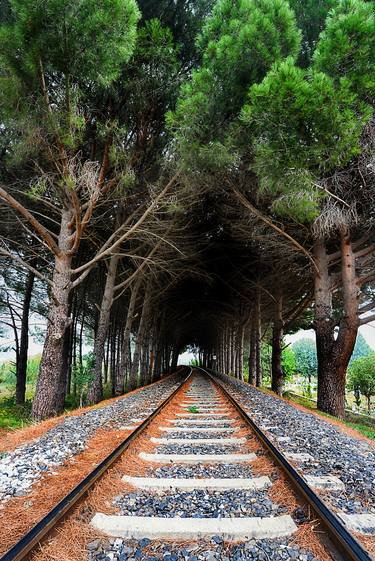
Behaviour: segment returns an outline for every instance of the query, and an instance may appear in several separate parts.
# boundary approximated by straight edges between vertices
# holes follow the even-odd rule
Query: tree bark
[[[253,315],[250,328],[249,355],[248,362],[249,374],[248,383],[255,386],[256,380],[256,327],[255,316]]]
[[[115,394],[120,395],[124,393],[125,387],[124,383],[126,375],[130,372],[131,366],[131,356],[130,341],[132,325],[133,324],[135,308],[140,284],[139,278],[132,287],[125,327],[123,335],[122,350],[120,367],[116,381]]]
[[[60,252],[56,255],[53,275],[46,335],[32,410],[32,415],[34,419],[38,420],[56,415],[62,411],[64,404],[62,392],[63,381],[61,377],[63,370],[63,357],[65,333],[70,323],[69,314],[69,298],[72,287],[71,274],[72,257],[69,252],[71,243],[72,225],[72,216],[70,211],[64,210],[62,214],[59,241]]]
[[[244,337],[244,333],[245,329],[244,325],[241,325],[238,332],[238,370],[239,378],[242,382],[244,380],[243,363],[243,357]]]
[[[29,317],[31,301],[35,278],[35,274],[29,270],[26,281],[21,322],[19,349],[17,354],[16,371],[16,389],[15,400],[17,405],[23,405],[25,401],[26,384],[27,368],[28,349],[29,333]]]
[[[131,391],[138,387],[138,374],[140,363],[141,354],[144,342],[145,330],[148,319],[150,297],[151,285],[152,284],[148,283],[146,288],[142,310],[142,312],[137,335],[133,359],[132,364],[130,371],[129,382],[129,391]],[[141,377],[142,379],[142,372]]]
[[[97,331],[94,343],[94,354],[95,358],[94,377],[89,389],[87,399],[90,404],[98,403],[103,397],[103,385],[102,381],[103,369],[103,363],[105,352],[105,344],[107,337],[114,292],[117,270],[119,259],[118,255],[113,255],[110,260],[107,273],[105,286],[101,305]]]
[[[262,368],[261,359],[261,340],[262,336],[261,329],[261,297],[259,288],[257,288],[256,299],[256,312],[255,319],[256,323],[255,328],[255,340],[256,362],[256,386],[258,387],[262,386],[263,382]]]
[[[318,409],[330,414],[341,418],[345,417],[345,388],[347,367],[355,345],[359,325],[358,314],[358,291],[355,267],[355,258],[348,229],[343,227],[340,232],[341,244],[341,272],[343,299],[343,314],[339,326],[337,337],[335,340],[335,329],[336,323],[333,317],[332,298],[332,285],[329,270],[329,262],[324,241],[320,239],[315,242],[314,249],[315,258],[320,274],[315,274],[315,324],[318,366]]]
[[[282,395],[284,383],[284,376],[282,368],[282,346],[283,328],[284,326],[282,314],[283,310],[283,302],[282,295],[278,295],[275,304],[275,312],[273,324],[272,345],[272,381],[271,386],[273,391],[279,395]]]

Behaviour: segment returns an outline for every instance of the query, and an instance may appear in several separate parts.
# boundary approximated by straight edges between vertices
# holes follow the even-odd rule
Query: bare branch
[[[319,275],[319,270],[313,258],[309,252],[296,240],[280,228],[267,218],[246,199],[243,194],[238,191],[233,185],[232,189],[241,203],[261,220],[291,242],[294,246],[306,256],[312,264],[314,268]]]
[[[33,227],[36,230],[46,243],[51,252],[56,255],[59,255],[60,252],[58,247],[53,238],[46,228],[20,203],[15,199],[0,185],[0,198],[4,200],[7,204],[22,215]]]
[[[0,248],[0,254],[11,259],[23,267],[34,273],[39,279],[47,283],[52,286],[52,282],[35,268],[18,256],[13,254],[10,252],[2,248]]]

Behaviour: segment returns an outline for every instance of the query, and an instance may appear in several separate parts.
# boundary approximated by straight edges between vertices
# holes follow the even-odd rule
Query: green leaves
[[[195,149],[200,153],[202,145],[216,146],[218,142],[224,145],[226,137],[234,119],[236,119],[246,99],[249,86],[261,80],[275,61],[283,60],[287,56],[296,57],[299,49],[300,33],[296,26],[293,13],[285,0],[220,0],[214,7],[212,16],[208,18],[198,39],[198,44],[203,54],[203,62],[201,68],[193,73],[191,81],[182,88],[175,113],[168,117],[169,126],[174,129],[181,156]]]
[[[45,69],[50,72],[55,72],[70,76],[76,81],[91,80],[99,84],[108,85],[118,76],[122,64],[128,61],[133,51],[136,38],[136,26],[140,16],[135,0],[11,0],[15,23],[3,29],[9,43],[8,54],[15,50],[15,55],[10,58],[14,68],[34,73],[38,71],[39,59],[43,62]]]
[[[133,53],[136,44],[137,24],[140,14],[135,0],[10,0],[12,15],[8,24],[0,25],[0,41],[4,47],[0,55],[0,76],[1,82],[0,101],[1,120],[15,137],[9,152],[13,152],[13,163],[21,163],[31,156],[36,156],[36,150],[40,149],[39,156],[43,161],[47,152],[43,148],[47,145],[63,147],[70,154],[81,149],[88,135],[94,131],[100,141],[100,129],[109,127],[112,120],[110,113],[109,87],[120,75]],[[27,131],[37,129],[31,143]]]
[[[249,103],[242,112],[241,119],[245,125],[253,156],[252,168],[258,175],[261,188],[273,193],[276,197],[273,204],[273,209],[280,214],[287,214],[304,222],[310,221],[317,215],[322,191],[316,188],[316,184],[322,176],[345,164],[360,151],[359,141],[364,125],[370,117],[370,112],[365,111],[361,116],[355,103],[356,98],[349,87],[349,82],[342,79],[337,87],[332,78],[321,72],[313,71],[309,73],[295,66],[292,58],[275,65],[261,83],[250,88]]]
[[[370,410],[370,398],[375,395],[375,353],[372,353],[364,357],[356,359],[349,368],[348,388],[352,390],[359,390],[361,394],[367,397],[369,402],[369,412]]]
[[[373,100],[375,88],[375,10],[373,2],[367,2],[360,0],[342,0],[335,9],[330,12],[326,22],[326,28],[321,34],[313,59],[315,69],[326,73],[335,79],[336,83],[345,78],[354,92],[362,99]]]

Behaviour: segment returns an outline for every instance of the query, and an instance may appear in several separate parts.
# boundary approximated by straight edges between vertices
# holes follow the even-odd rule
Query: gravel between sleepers
[[[174,490],[156,494],[145,491],[128,493],[116,497],[114,503],[119,509],[121,515],[154,516],[165,518],[173,518],[177,516],[183,518],[206,518],[245,517],[262,517],[279,515],[287,513],[287,508],[276,504],[269,499],[268,494],[261,491],[236,490],[220,491],[207,491],[203,490],[181,491]]]
[[[153,542],[146,538],[139,540],[130,540],[114,539],[107,541],[95,540],[88,545],[88,561],[217,561],[319,561],[311,552],[294,544],[293,539],[253,540],[235,544],[225,544],[218,535],[209,540],[201,540],[193,544]]]
[[[180,431],[177,433],[167,433],[163,434],[163,438],[171,441],[171,444],[173,444],[173,440],[177,438],[190,439],[188,440],[201,439],[211,439],[234,438],[234,433],[212,432],[184,432]],[[251,438],[249,435],[249,439]]]
[[[298,464],[298,468],[302,473],[316,476],[333,475],[344,481],[346,492],[323,492],[325,496],[336,510],[348,513],[375,513],[375,448],[365,441],[348,435],[343,432],[336,426],[312,414],[299,410],[283,400],[258,390],[244,382],[234,379],[222,374],[216,374],[224,383],[229,392],[235,397],[258,426],[275,427],[266,431],[273,442],[283,453],[309,453],[314,459],[308,463]],[[285,441],[279,438],[291,438]]]
[[[173,443],[161,446],[158,446],[155,451],[160,454],[220,454],[245,453],[244,447],[240,444],[229,445],[211,444],[171,444]]]
[[[250,464],[217,464],[213,465],[209,464],[197,464],[193,465],[174,464],[150,469],[146,472],[148,477],[167,478],[207,478],[250,478],[254,476]]]
[[[119,428],[124,425],[134,425],[133,418],[145,419],[150,413],[150,404],[154,409],[174,391],[184,378],[183,374],[176,374],[139,392],[115,401],[108,405],[87,411],[81,415],[65,417],[59,425],[54,427],[32,442],[21,446],[0,458],[0,502],[15,496],[21,496],[27,493],[36,480],[47,472],[53,472],[54,468],[63,464],[72,457],[82,452],[86,447],[87,441],[100,429],[112,429]]]

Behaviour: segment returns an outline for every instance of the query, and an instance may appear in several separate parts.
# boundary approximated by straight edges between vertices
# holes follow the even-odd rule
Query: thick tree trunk
[[[271,386],[273,391],[279,395],[282,395],[284,381],[284,377],[282,367],[282,350],[283,326],[283,320],[282,313],[283,309],[282,304],[282,296],[278,294],[275,305],[275,314],[273,324],[272,347],[272,381]]]
[[[71,244],[72,224],[72,214],[68,211],[63,211],[61,221],[59,240],[60,255],[56,255],[53,276],[46,335],[32,410],[32,415],[34,419],[38,420],[58,414],[62,411],[64,405],[65,387],[63,392],[64,381],[60,379],[63,371],[63,358],[65,333],[70,323],[69,314],[69,298],[72,287],[71,274],[71,267],[72,257],[69,253]]]
[[[262,336],[261,329],[261,300],[260,291],[261,290],[257,289],[256,302],[256,312],[255,319],[256,317],[255,338],[256,364],[256,386],[258,387],[262,386],[263,382],[262,366],[261,361],[261,340]]]
[[[23,405],[25,401],[26,384],[27,368],[28,348],[29,332],[29,317],[32,294],[34,285],[35,275],[33,272],[29,271],[26,278],[21,324],[20,340],[19,345],[19,352],[17,353],[16,372],[16,391],[15,400],[17,405]]]
[[[338,334],[335,341],[335,322],[333,317],[332,302],[332,287],[329,272],[329,263],[325,245],[323,240],[316,240],[314,248],[314,252],[319,271],[315,278],[315,324],[318,366],[318,397],[317,404],[319,409],[332,415],[343,418],[345,414],[345,388],[347,367],[354,348],[358,330],[358,288],[356,282],[355,259],[348,230],[345,228],[340,231],[341,241],[341,272],[343,295],[343,315],[340,322]]]
[[[102,381],[103,369],[103,363],[105,352],[105,344],[107,337],[111,311],[113,300],[116,277],[119,258],[117,255],[113,255],[109,262],[104,291],[101,305],[97,331],[94,343],[94,354],[95,358],[94,377],[89,389],[87,399],[90,404],[98,403],[103,397],[103,385]]]

